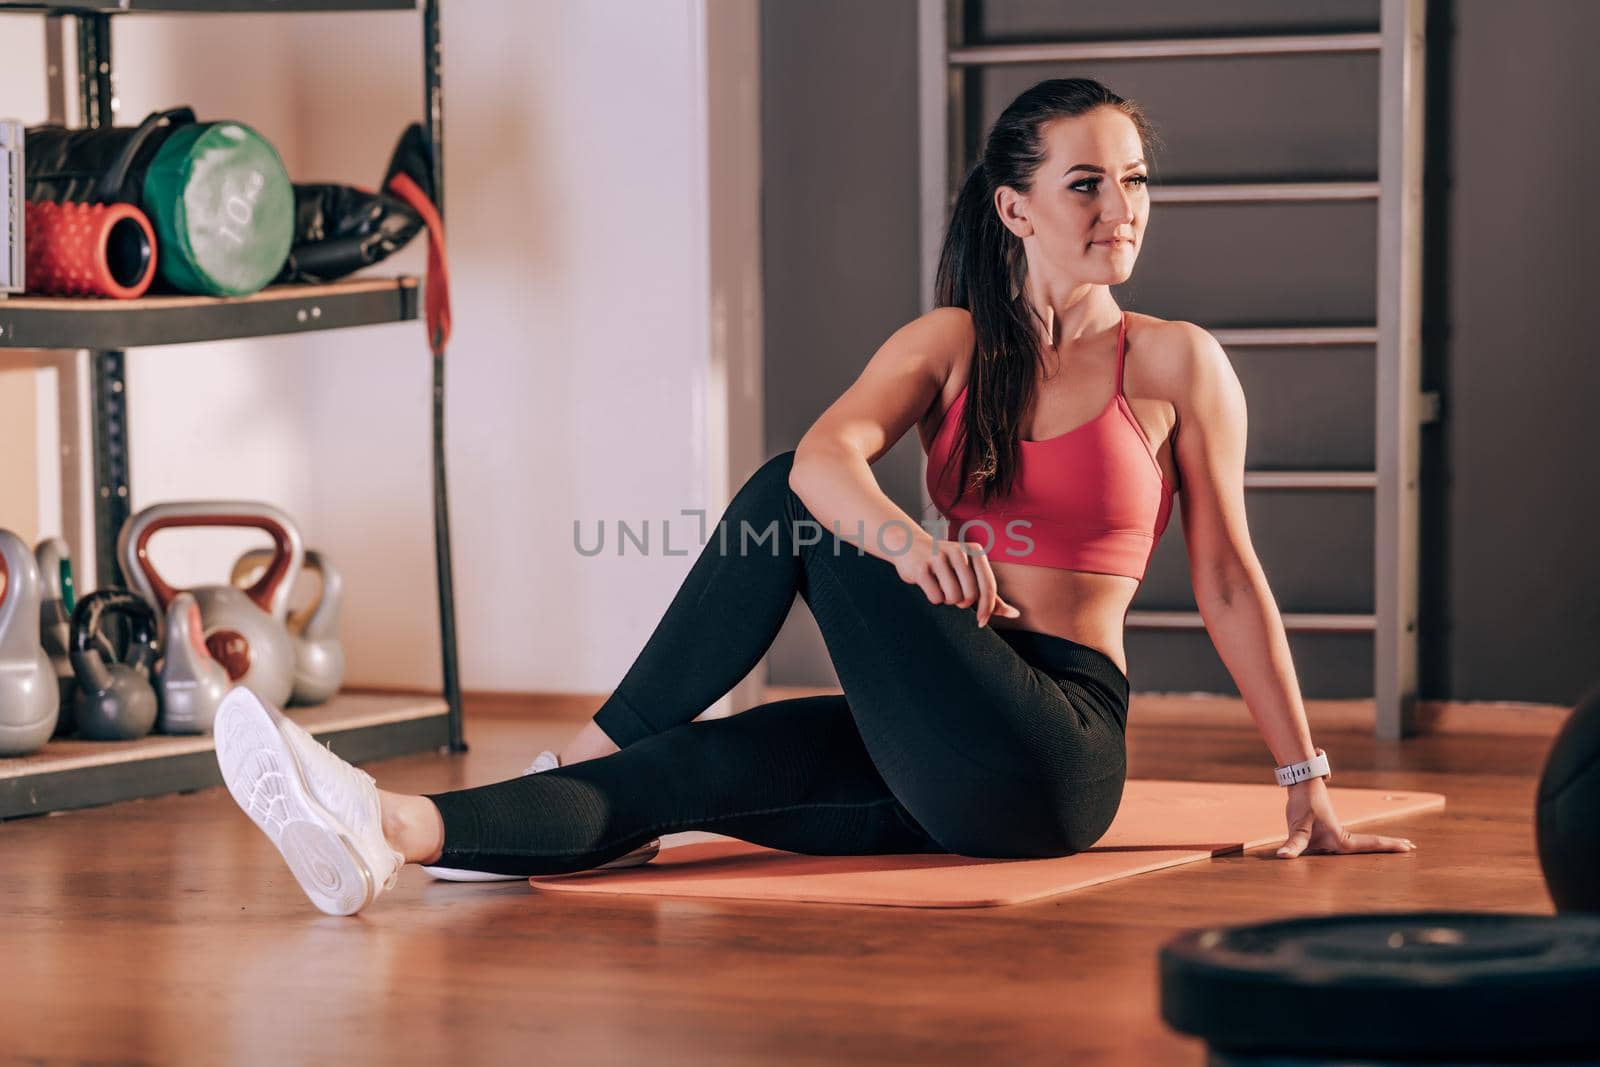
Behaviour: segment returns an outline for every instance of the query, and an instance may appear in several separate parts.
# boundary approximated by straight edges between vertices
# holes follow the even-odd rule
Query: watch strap
[[[1316,749],[1316,755],[1310,760],[1275,768],[1277,783],[1282,786],[1289,786],[1318,777],[1331,777],[1331,771],[1326,753],[1320,749]]]

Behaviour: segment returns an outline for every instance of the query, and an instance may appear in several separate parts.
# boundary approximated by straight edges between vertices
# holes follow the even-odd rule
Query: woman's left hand
[[[1287,817],[1289,837],[1276,853],[1278,858],[1292,859],[1306,852],[1314,854],[1331,854],[1414,851],[1417,846],[1408,839],[1369,834],[1352,833],[1341,826],[1331,804],[1331,799],[1324,779],[1319,777],[1288,787]]]

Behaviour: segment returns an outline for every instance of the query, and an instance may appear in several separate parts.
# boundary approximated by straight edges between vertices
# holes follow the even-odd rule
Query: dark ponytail
[[[970,311],[976,332],[976,349],[958,435],[946,463],[960,455],[957,502],[969,488],[979,489],[984,507],[995,496],[1009,496],[1017,473],[1021,419],[1031,403],[1040,362],[1037,323],[1021,292],[1027,266],[1021,241],[1004,226],[994,206],[994,192],[1004,185],[1028,193],[1035,172],[1048,154],[1040,129],[1054,119],[1081,115],[1099,107],[1113,107],[1127,115],[1137,128],[1147,156],[1158,139],[1139,106],[1123,99],[1092,78],[1044,80],[1023,92],[1000,115],[985,140],[982,156],[967,174],[958,193],[940,253],[935,282],[935,307],[954,306]]]

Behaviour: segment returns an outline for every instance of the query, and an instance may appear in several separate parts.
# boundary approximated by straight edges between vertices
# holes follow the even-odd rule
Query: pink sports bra
[[[1103,410],[1091,420],[1070,431],[1039,441],[1021,440],[1019,466],[1012,493],[982,509],[978,492],[970,488],[955,511],[950,510],[959,475],[959,457],[949,460],[949,472],[942,470],[955,444],[966,387],[943,416],[928,451],[927,480],[930,498],[951,525],[943,537],[987,544],[987,555],[994,561],[1122,575],[1141,580],[1170,517],[1174,490],[1166,480],[1154,453],[1122,390],[1127,322],[1124,311],[1117,344],[1116,392]]]

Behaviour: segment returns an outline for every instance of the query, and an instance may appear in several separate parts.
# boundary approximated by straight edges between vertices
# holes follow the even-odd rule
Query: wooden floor
[[[1413,855],[1275,860],[1267,850],[1192,864],[1025,905],[949,910],[533,894],[525,883],[443,885],[408,867],[397,888],[356,919],[327,918],[310,907],[276,854],[221,789],[0,823],[0,1061],[233,1064],[303,1062],[635,1064],[806,1063],[1200,1065],[1201,1047],[1166,1030],[1158,1018],[1154,954],[1164,939],[1187,927],[1305,914],[1418,908],[1550,912],[1533,853],[1531,798],[1549,736],[1449,733],[1381,745],[1350,724],[1321,723],[1313,709],[1314,737],[1333,757],[1339,785],[1442,791],[1448,810],[1386,825],[1420,844]],[[1270,760],[1235,702],[1228,715],[1182,714],[1189,702],[1135,696],[1129,734],[1133,776],[1261,782]],[[468,756],[415,756],[368,766],[385,788],[422,792],[475,784],[517,774],[539,750],[565,740],[575,722],[468,716]]]

